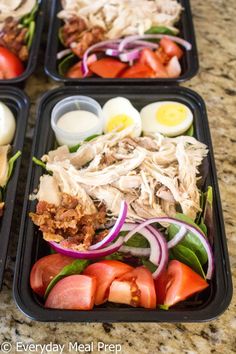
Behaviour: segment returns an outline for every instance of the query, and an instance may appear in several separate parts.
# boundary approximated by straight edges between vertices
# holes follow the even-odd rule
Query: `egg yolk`
[[[119,114],[121,115],[112,116],[114,117],[110,118],[108,122],[107,121],[106,130],[107,132],[116,131],[120,132],[121,131],[130,126],[134,124],[133,119],[128,116],[124,114]]]
[[[187,117],[187,108],[183,105],[177,103],[175,104],[167,104],[160,107],[158,109],[156,112],[156,118],[157,122],[163,125],[170,126],[174,126],[182,123]]]

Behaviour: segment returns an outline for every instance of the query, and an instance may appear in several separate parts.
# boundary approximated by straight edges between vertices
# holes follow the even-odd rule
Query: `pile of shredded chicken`
[[[201,210],[200,205],[200,193],[197,186],[197,182],[200,177],[198,169],[207,153],[206,146],[192,137],[186,136],[181,136],[174,138],[168,138],[159,134],[136,138],[131,137],[133,128],[129,128],[119,133],[109,133],[98,137],[89,142],[84,142],[76,153],[70,153],[67,146],[62,146],[41,157],[46,163],[47,168],[53,175],[45,175],[41,177],[38,193],[32,197],[58,207],[62,205],[62,197],[64,193],[78,199],[80,207],[84,215],[96,215],[97,210],[96,203],[101,201],[105,206],[107,211],[106,215],[116,217],[119,213],[122,199],[127,201],[128,207],[127,221],[133,222],[160,216],[175,216],[178,209],[195,220],[197,212]],[[77,236],[76,232],[72,237]],[[41,228],[43,232],[48,232]]]
[[[131,35],[142,35],[153,26],[166,26],[176,30],[173,26],[179,20],[182,8],[178,1],[174,0],[96,0],[92,1],[88,0],[61,0],[63,9],[57,16],[66,23],[62,28],[61,34],[63,41],[67,47],[71,47],[73,51],[80,57],[82,56],[88,47],[105,39],[115,39]],[[77,48],[78,42],[80,46]]]

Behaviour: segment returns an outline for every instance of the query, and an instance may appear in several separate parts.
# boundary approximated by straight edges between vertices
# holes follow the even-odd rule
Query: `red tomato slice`
[[[111,285],[110,287],[108,301],[116,303],[119,303],[131,305],[131,306],[136,307],[140,305],[140,297],[141,293],[134,278],[130,281],[126,280],[114,280]]]
[[[150,48],[146,48],[142,50],[139,61],[141,63],[147,65],[154,71],[156,79],[157,78],[167,78],[168,76],[165,66],[163,65],[161,61],[156,55]]]
[[[23,73],[24,72],[24,68],[23,64],[18,57],[6,48],[2,47],[0,47],[0,78],[3,79],[11,79],[17,77]]]
[[[168,74],[170,78],[175,78],[180,76],[181,72],[181,67],[178,59],[175,55],[174,57],[172,57],[166,67],[167,71]]]
[[[92,72],[99,76],[103,78],[115,78],[119,76],[123,70],[127,68],[127,64],[113,58],[103,58],[99,60],[98,60],[90,65],[89,67]]]
[[[124,78],[154,78],[155,76],[155,74],[151,68],[145,64],[137,62],[137,63],[128,68],[122,73],[121,77]]]
[[[81,310],[90,310],[93,308],[96,288],[96,278],[88,276],[82,275],[71,275],[59,281],[53,288],[49,294],[45,303],[45,307],[58,309]]]
[[[84,78],[81,66],[82,66],[81,60],[80,62],[79,62],[74,65],[67,71],[66,76],[66,77],[71,78]],[[86,77],[91,77],[93,75],[91,71],[89,71]]]
[[[113,280],[122,275],[132,270],[134,268],[120,261],[112,260],[103,260],[90,265],[84,270],[83,274],[90,276],[95,276],[97,280],[97,288],[95,298],[95,305],[99,305],[103,303],[108,299],[109,291],[110,286]]]
[[[165,292],[165,296],[163,304],[169,307],[177,303],[186,299],[196,293],[203,290],[209,286],[209,285],[201,276],[194,272],[191,268],[184,264],[176,260],[173,260],[169,263],[167,271],[163,276],[164,277],[166,276],[167,280],[163,280],[159,282],[159,279],[156,280],[156,287],[157,295],[159,291],[163,293],[163,287],[166,283]]]
[[[43,297],[47,287],[50,282],[66,265],[71,264],[74,260],[73,258],[69,257],[59,254],[53,254],[44,257],[38,260],[33,266],[30,275],[30,285],[33,291],[39,295]]]
[[[130,272],[120,277],[118,280],[122,281],[128,281],[126,280],[132,281],[130,280],[135,281],[139,290],[140,290],[139,299],[139,304],[141,307],[148,308],[156,308],[156,296],[154,280],[153,280],[151,272],[146,268],[147,267],[142,266],[136,268]]]
[[[179,60],[183,55],[183,50],[174,42],[170,39],[166,37],[163,37],[160,42],[160,47],[163,48],[164,52],[170,57],[178,56],[177,57]]]

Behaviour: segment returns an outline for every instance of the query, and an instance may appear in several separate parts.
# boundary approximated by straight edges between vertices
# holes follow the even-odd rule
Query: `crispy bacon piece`
[[[23,62],[28,60],[29,52],[27,46],[25,42],[25,37],[27,32],[27,28],[22,27],[18,20],[16,20],[12,17],[7,17],[4,24],[0,32],[0,46],[2,46],[8,49],[13,53],[19,57],[19,59],[23,61]]]
[[[61,34],[62,40],[66,47],[71,47],[72,51],[79,57],[82,57],[84,53],[90,46],[103,40],[104,40],[104,29],[99,26],[95,26],[90,29],[89,30],[85,22],[82,18],[78,17],[73,17],[67,21],[61,29]]]
[[[39,228],[43,233],[44,240],[59,242],[65,247],[83,250],[88,249],[90,245],[94,243],[94,239],[97,242],[106,236],[107,232],[106,230],[97,235],[96,234],[96,230],[100,229],[106,220],[106,210],[103,204],[100,205],[97,212],[89,215],[84,215],[83,208],[79,203],[79,199],[64,193],[61,199],[61,205],[57,207],[53,204],[42,201],[38,202],[36,209],[36,213],[30,213],[30,217],[35,225],[39,226]]]

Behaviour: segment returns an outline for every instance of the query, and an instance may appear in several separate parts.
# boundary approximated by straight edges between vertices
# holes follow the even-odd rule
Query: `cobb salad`
[[[59,31],[59,38],[64,49],[57,53],[59,74],[64,75],[69,78],[99,77],[104,78],[178,78],[182,72],[181,59],[185,54],[185,50],[191,50],[191,44],[179,37],[179,31],[176,26],[183,10],[179,2],[175,0],[147,0],[129,1],[107,0],[85,1],[75,0],[71,1],[61,0],[62,9],[57,16],[64,22]]]
[[[153,102],[137,110],[129,100],[123,97],[114,97],[106,102],[98,116],[93,118],[95,127],[101,117],[103,131],[92,136],[85,136],[90,130],[85,119],[83,123],[79,118],[84,112],[78,103],[74,104],[77,110],[63,111],[56,124],[71,134],[83,132],[84,138],[79,140],[77,145],[62,145],[46,153],[40,160],[35,157],[34,161],[44,169],[37,189],[30,194],[30,199],[37,200],[36,209],[29,216],[52,251],[49,255],[41,258],[33,265],[30,276],[30,286],[47,308],[79,310],[90,310],[95,306],[116,304],[153,309],[160,308],[165,310],[191,297],[192,301],[201,301],[201,293],[209,286],[214,270],[212,247],[212,186],[205,187],[204,175],[199,172],[208,152],[207,146],[194,137],[194,117],[190,108],[183,103],[176,101],[163,101]],[[73,121],[73,132],[69,125],[61,125],[59,120]],[[79,124],[74,124],[75,112],[78,114]],[[83,97],[78,96],[81,103]]]
[[[8,1],[4,0],[0,2],[0,79],[12,79],[21,75],[25,69],[25,64],[28,61],[30,48],[32,43],[35,31],[35,17],[38,10],[39,2],[38,0],[20,0]]]
[[[2,102],[0,102],[0,220],[3,214],[5,204],[4,199],[8,181],[9,181],[12,174],[15,162],[21,154],[19,150],[16,154],[15,154],[9,158],[11,151],[11,144],[13,140],[15,133],[16,125],[14,116],[10,109]]]

